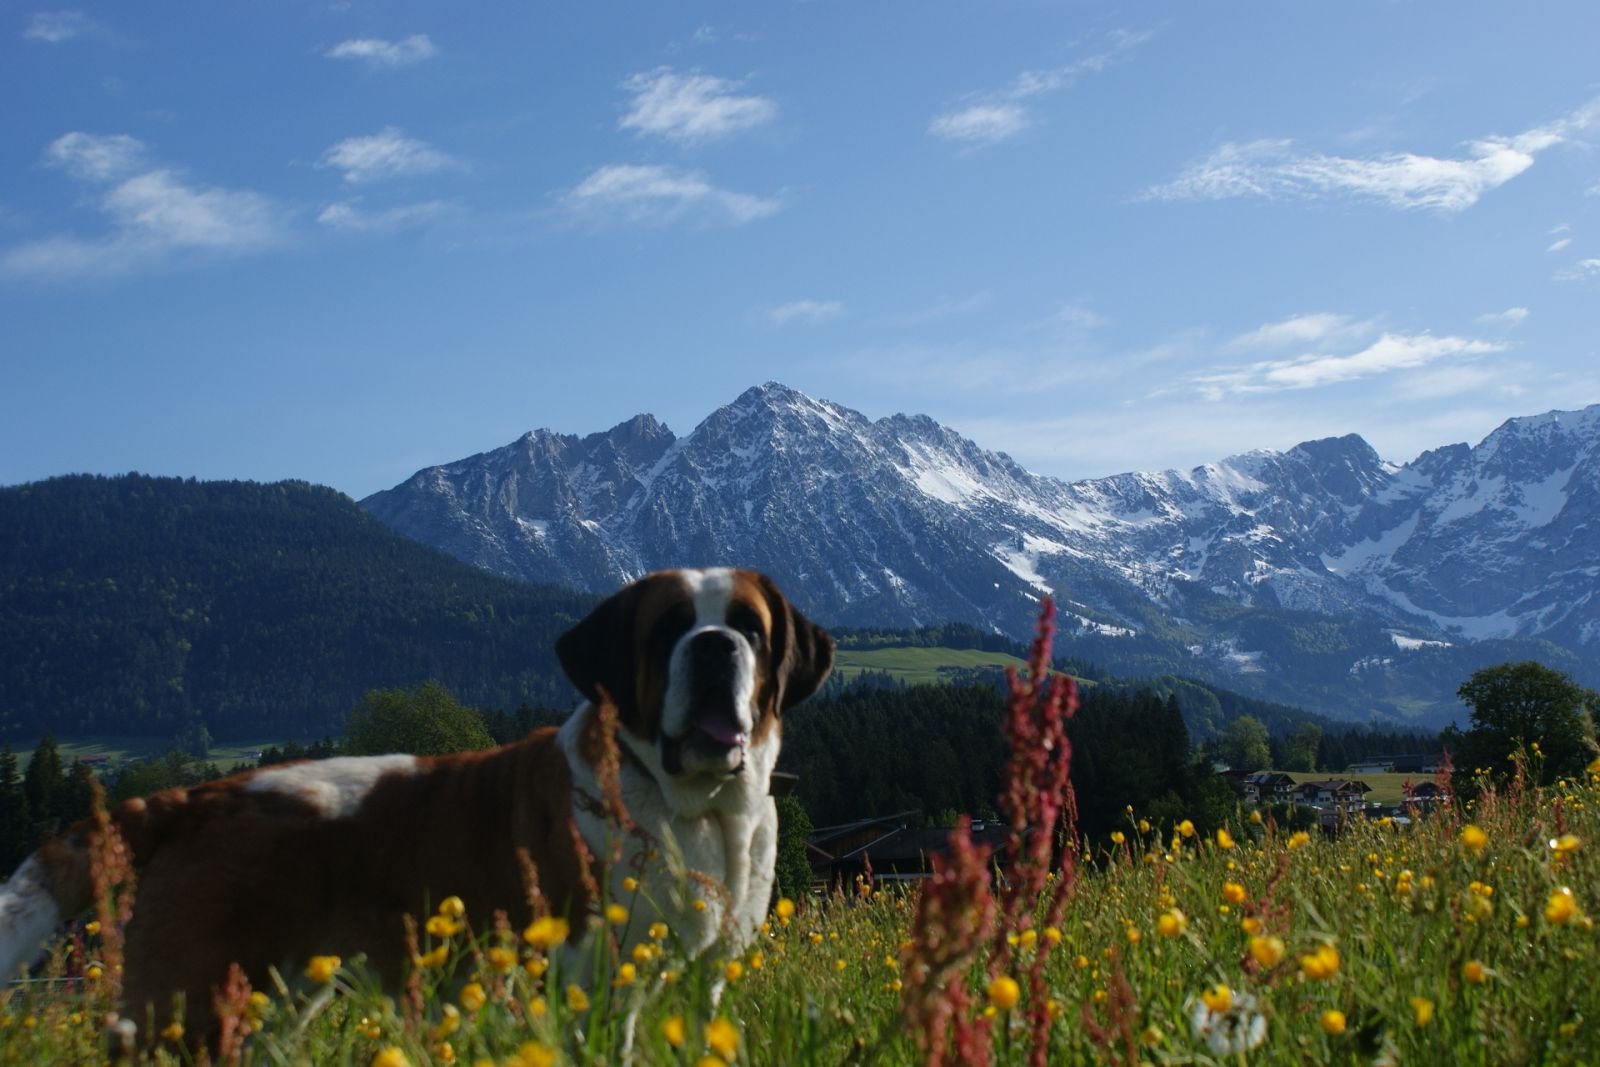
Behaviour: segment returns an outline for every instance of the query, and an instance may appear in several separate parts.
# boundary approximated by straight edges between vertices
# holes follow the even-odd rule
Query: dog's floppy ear
[[[604,600],[577,624],[557,639],[555,649],[564,672],[575,687],[590,701],[598,702],[600,687],[604,688],[624,718],[628,717],[635,699],[635,643],[632,623],[643,582],[635,582]]]
[[[824,630],[803,616],[779,591],[769,577],[762,575],[760,581],[773,618],[774,668],[780,692],[779,711],[785,711],[801,702],[819,689],[831,671],[834,657],[834,641]]]

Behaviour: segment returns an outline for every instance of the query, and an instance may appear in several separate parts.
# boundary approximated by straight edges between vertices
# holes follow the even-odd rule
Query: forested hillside
[[[31,743],[47,728],[61,735],[108,733],[181,737],[204,727],[214,738],[314,738],[340,731],[345,716],[365,691],[434,679],[476,706],[510,708],[526,703],[568,706],[573,698],[552,653],[553,642],[594,600],[590,595],[522,584],[487,574],[386,529],[339,492],[302,483],[200,482],[130,475],[112,478],[72,476],[0,490],[0,739]]]

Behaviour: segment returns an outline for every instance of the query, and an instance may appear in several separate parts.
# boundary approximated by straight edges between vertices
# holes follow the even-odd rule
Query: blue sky
[[[870,415],[923,412],[1039,471],[1068,478],[1201,463],[1243,450],[1356,431],[1396,462],[1450,441],[1477,441],[1507,417],[1600,403],[1600,9],[1589,0],[1507,3],[852,3],[726,4],[284,3],[5,7],[0,24],[0,484],[77,471],[310,479],[360,496],[540,427],[587,434],[649,410],[681,434],[750,385],[773,378]]]

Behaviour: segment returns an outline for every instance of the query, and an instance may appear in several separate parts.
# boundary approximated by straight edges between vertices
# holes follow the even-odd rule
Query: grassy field
[[[170,738],[133,737],[109,735],[94,735],[82,737],[63,737],[55,739],[64,763],[70,763],[75,757],[105,756],[116,764],[132,759],[152,759],[166,755],[174,746]],[[208,761],[226,769],[241,761],[254,765],[256,753],[266,748],[284,743],[282,738],[266,740],[214,743],[209,750]],[[15,750],[20,765],[25,767],[32,754],[32,748]]]
[[[1026,665],[1022,659],[1004,653],[970,649],[956,649],[941,647],[890,646],[870,649],[841,649],[837,653],[833,672],[846,682],[865,671],[886,672],[904,684],[934,684],[949,681],[951,671],[989,667],[1023,669]],[[1079,685],[1091,684],[1080,680]]]
[[[1600,902],[1600,775],[1547,790],[1514,790],[1409,827],[1362,821],[1337,839],[1288,835],[1241,814],[1225,836],[1186,835],[1184,828],[1146,826],[1131,812],[1121,839],[1078,868],[1066,912],[1055,926],[1031,908],[1001,916],[993,937],[960,938],[960,908],[937,952],[911,892],[860,887],[847,895],[781,905],[754,944],[735,958],[681,959],[667,930],[619,962],[595,937],[597,979],[575,984],[561,972],[562,958],[514,931],[424,935],[417,984],[408,996],[382,997],[350,961],[329,961],[253,998],[237,990],[233,1020],[248,1030],[241,1062],[398,1067],[408,1064],[539,1065],[621,1063],[626,1020],[637,1020],[631,1061],[642,1064],[912,1064],[925,1062],[930,998],[958,996],[950,1018],[994,1064],[1028,1063],[1031,1035],[1042,1033],[1051,1064],[1450,1064],[1593,1063],[1600,1044],[1600,945],[1590,913]],[[101,971],[77,993],[25,988],[0,999],[0,1063],[73,1064],[100,1062],[97,1034],[114,977]],[[56,970],[82,973],[101,948],[92,937],[57,959]],[[157,1040],[151,1063],[190,1063],[176,1031]],[[912,996],[927,968],[940,960],[953,967],[951,980]],[[643,902],[624,900],[629,922],[644,920]],[[710,989],[727,985],[714,1007]]]

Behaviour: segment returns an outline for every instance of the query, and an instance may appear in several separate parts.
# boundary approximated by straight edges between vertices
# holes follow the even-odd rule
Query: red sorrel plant
[[[1033,929],[1042,903],[1046,928],[1058,927],[1075,888],[1074,850],[1076,811],[1069,774],[1071,750],[1065,727],[1078,702],[1072,679],[1050,673],[1054,607],[1048,597],[1042,604],[1026,676],[1009,669],[1004,733],[1010,752],[999,806],[1011,830],[1001,857],[1002,881],[998,902],[990,891],[987,849],[972,844],[969,820],[963,818],[950,835],[948,856],[935,858],[934,873],[919,897],[906,958],[903,1012],[931,1067],[944,1063],[951,1036],[958,1063],[988,1063],[989,1020],[972,1020],[965,977],[988,941],[988,978],[1011,978],[1019,958],[1011,936]],[[1043,972],[1054,938],[1034,938],[1025,976],[1028,995],[1024,1009],[1029,1039],[1029,1063],[1041,1067],[1047,1063],[1049,1031],[1053,1021]],[[1052,866],[1060,844],[1061,867]]]

